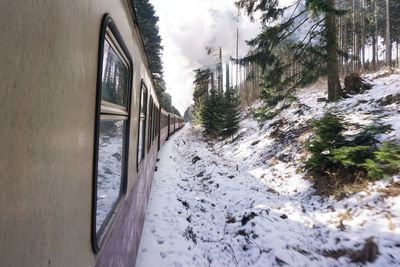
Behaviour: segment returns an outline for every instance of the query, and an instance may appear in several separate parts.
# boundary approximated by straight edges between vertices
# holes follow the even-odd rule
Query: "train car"
[[[169,135],[169,126],[168,122],[169,114],[164,109],[160,109],[159,112],[159,119],[160,117],[159,125],[160,131],[158,143],[158,150],[162,146],[168,137]]]
[[[168,134],[169,136],[173,134],[175,130],[174,126],[174,122],[175,118],[174,120],[175,115],[174,114],[170,114],[168,118],[168,126],[169,124],[168,130]]]
[[[1,87],[0,94],[2,121],[0,136],[0,172],[1,176],[0,199],[0,266],[55,266],[59,267],[82,266],[134,266],[139,243],[158,150],[170,132],[169,117],[174,116],[161,109],[155,93],[142,40],[131,0],[70,0],[37,1],[33,0],[5,0],[0,2],[2,13],[0,20],[3,31],[0,47]]]
[[[179,122],[178,127],[181,128],[184,126],[184,122],[183,118],[179,118]]]

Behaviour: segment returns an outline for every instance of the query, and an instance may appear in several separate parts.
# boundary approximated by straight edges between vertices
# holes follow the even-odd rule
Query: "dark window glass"
[[[153,100],[152,96],[150,96],[149,111],[150,112],[149,117],[148,135],[148,150],[150,149],[153,138],[152,139],[153,130],[152,128],[154,123],[153,112]]]
[[[124,194],[124,185],[126,180],[128,125],[129,120],[128,103],[128,98],[130,89],[129,84],[129,65],[118,43],[114,43],[108,33],[105,37],[102,62],[101,93],[100,113],[98,125],[98,149],[97,153],[96,201],[95,212],[96,216],[95,220],[96,236],[98,237],[102,235],[107,227],[114,210],[122,194]]]
[[[153,122],[154,120],[153,127],[153,136],[152,140],[154,141],[156,136],[156,132],[157,122],[158,121],[157,118],[157,113],[158,115],[156,105],[154,105],[153,108]]]
[[[147,90],[143,83],[141,89],[140,109],[139,120],[139,126],[138,147],[138,155],[137,159],[138,161],[138,165],[143,161],[145,154],[145,146],[146,126],[147,106]]]
[[[158,116],[158,110],[157,106],[154,106],[154,109],[155,113],[154,111],[155,117],[154,115],[155,119],[155,124],[153,128],[154,132],[153,139],[154,141],[156,137],[158,132],[158,121],[159,123]]]
[[[104,45],[103,65],[102,78],[102,84],[101,95],[103,100],[122,106],[127,107],[127,90],[126,90],[128,82],[128,69],[115,50],[109,43],[106,39]]]

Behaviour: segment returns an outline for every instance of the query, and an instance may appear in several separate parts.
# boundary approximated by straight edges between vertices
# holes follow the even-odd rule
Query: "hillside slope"
[[[379,74],[369,75],[375,85],[370,91],[336,103],[321,103],[316,100],[324,95],[322,84],[298,91],[297,100],[280,114],[260,128],[256,122],[250,118],[243,120],[237,138],[232,142],[222,141],[210,144],[203,138],[200,128],[187,126],[170,139],[162,150],[158,170],[155,176],[136,266],[359,266],[362,262],[352,262],[366,259],[377,252],[372,244],[377,244],[379,251],[378,258],[367,266],[400,266],[400,175],[370,184],[360,192],[348,195],[340,200],[318,196],[301,170],[307,155],[304,149],[304,143],[312,134],[309,124],[311,119],[318,118],[327,110],[344,116],[347,121],[368,124],[376,120],[393,125],[394,131],[380,138],[394,140],[400,140],[400,75],[396,74],[386,77],[375,79]]]

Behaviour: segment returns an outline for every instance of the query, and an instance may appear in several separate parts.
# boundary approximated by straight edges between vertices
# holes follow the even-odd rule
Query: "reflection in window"
[[[127,148],[128,124],[129,113],[128,108],[129,82],[129,66],[120,48],[117,43],[112,42],[110,37],[107,34],[104,40],[101,92],[100,120],[98,126],[97,176],[96,179],[96,213],[95,224],[97,236],[100,236],[106,228],[120,197],[124,192],[126,161]]]
[[[153,100],[152,96],[150,96],[149,111],[149,118],[148,135],[148,150],[150,149],[151,145],[153,139],[152,138],[153,130],[152,129],[154,121],[153,118]]]
[[[153,136],[152,140],[154,141],[157,134],[158,118],[158,113],[156,105],[155,104],[153,108],[154,112],[154,117],[153,132]]]
[[[122,106],[126,106],[127,102],[127,89],[126,91],[128,80],[128,70],[124,63],[117,54],[113,47],[111,47],[107,40],[104,43],[103,69],[102,74],[102,88],[101,92],[103,100]]]
[[[101,120],[99,130],[99,150],[98,165],[97,190],[96,231],[98,231],[105,220],[108,214],[118,199],[121,192],[121,178],[123,174],[124,148],[123,150],[126,126],[124,120]]]
[[[143,83],[141,89],[140,109],[139,120],[139,127],[138,148],[138,158],[137,156],[138,165],[143,161],[145,154],[145,142],[146,126],[147,106],[147,97],[148,97],[146,88]]]

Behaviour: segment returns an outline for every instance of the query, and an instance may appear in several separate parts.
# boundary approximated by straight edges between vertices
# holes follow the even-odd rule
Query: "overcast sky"
[[[157,16],[160,18],[159,25],[162,42],[164,49],[163,55],[164,75],[167,86],[167,92],[172,95],[173,104],[182,114],[192,102],[194,72],[193,70],[209,64],[210,59],[207,55],[206,51],[206,47],[222,47],[224,58],[228,58],[235,55],[236,40],[237,10],[234,5],[235,0],[150,0],[155,7]],[[248,18],[242,15],[239,20],[239,56],[247,53],[248,49],[245,41],[255,36],[259,31],[259,24],[250,22]]]

